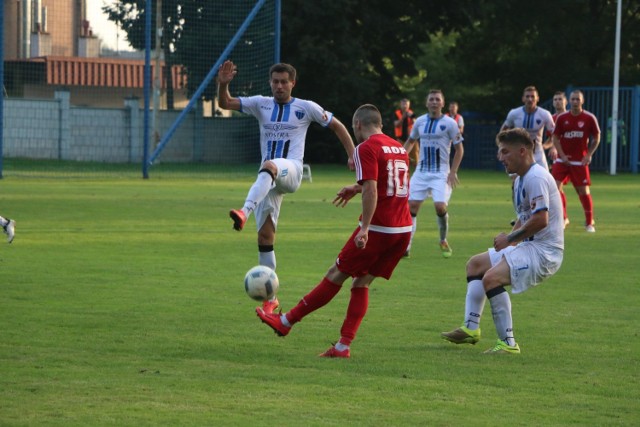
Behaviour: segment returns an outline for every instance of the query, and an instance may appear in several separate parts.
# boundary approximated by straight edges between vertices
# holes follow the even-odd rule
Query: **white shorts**
[[[411,178],[410,183],[410,188],[409,201],[423,201],[430,197],[436,202],[448,203],[452,193],[452,189],[448,183],[446,174],[441,174],[425,173],[415,172]]]
[[[522,242],[515,246],[510,246],[498,252],[493,248],[489,248],[488,252],[490,257],[492,267],[498,264],[504,256],[510,268],[511,288],[511,292],[515,294],[523,292],[530,288],[535,286],[558,271],[561,265],[563,257],[563,251],[559,249],[547,249],[543,250],[532,242]]]
[[[549,168],[546,157],[545,152],[541,144],[534,144],[534,158],[535,162],[541,166],[546,170],[550,169]]]
[[[271,160],[278,167],[278,173],[267,196],[258,204],[253,212],[256,220],[257,230],[259,231],[269,216],[271,216],[272,221],[276,230],[281,204],[285,193],[294,193],[299,188],[302,181],[302,176],[303,170],[301,162],[295,162],[287,159],[279,158]]]

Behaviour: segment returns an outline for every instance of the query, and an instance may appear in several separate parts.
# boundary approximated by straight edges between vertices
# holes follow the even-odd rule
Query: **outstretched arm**
[[[352,184],[354,185],[344,187],[338,192],[336,197],[333,201],[333,204],[337,207],[345,207],[349,200],[362,191],[362,186],[358,184]]]
[[[355,170],[355,166],[353,156],[355,150],[355,146],[351,137],[345,126],[334,116],[328,126],[337,136],[341,142],[348,156],[348,166],[350,170]]]
[[[221,108],[229,110],[240,110],[241,106],[240,100],[231,96],[229,90],[229,85],[237,73],[237,69],[233,61],[227,60],[220,66],[217,77],[218,87],[218,103]]]

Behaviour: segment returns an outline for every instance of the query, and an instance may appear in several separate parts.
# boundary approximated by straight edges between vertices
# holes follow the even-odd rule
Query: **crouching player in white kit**
[[[513,202],[518,217],[511,234],[499,233],[494,240],[494,247],[485,252],[471,257],[467,264],[467,288],[464,324],[451,332],[442,332],[442,338],[456,344],[474,344],[480,340],[480,320],[486,300],[489,299],[498,338],[497,344],[485,353],[520,353],[520,349],[514,338],[510,298],[504,287],[511,284],[513,293],[521,293],[538,284],[555,273],[559,269],[563,259],[564,239],[562,205],[555,181],[547,169],[534,162],[534,145],[528,133],[523,128],[501,131],[497,136],[498,156],[508,173],[517,175],[514,183]]]

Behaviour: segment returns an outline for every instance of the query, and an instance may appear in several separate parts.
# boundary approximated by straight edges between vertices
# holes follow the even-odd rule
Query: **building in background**
[[[124,98],[143,97],[144,77],[144,61],[140,59],[126,59],[119,56],[111,57],[101,57],[101,41],[94,34],[87,16],[87,0],[0,0],[4,2],[4,20],[3,24],[5,72],[4,79],[4,96],[19,98],[53,98],[55,90],[63,88],[70,92],[70,101],[72,105],[122,108]],[[173,66],[171,71],[174,92],[175,106],[179,108],[187,103],[186,94],[186,79],[180,66]],[[166,104],[161,96],[160,109]],[[159,64],[164,68],[164,62]]]

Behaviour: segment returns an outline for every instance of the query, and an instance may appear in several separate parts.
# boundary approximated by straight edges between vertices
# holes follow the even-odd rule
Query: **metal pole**
[[[149,111],[151,78],[150,53],[151,41],[151,20],[153,0],[147,0],[145,7],[146,18],[145,21],[145,55],[144,78],[144,117],[143,158],[143,178],[148,179],[148,173],[149,141]]]
[[[160,139],[160,133],[158,127],[158,117],[160,106],[160,101],[162,82],[162,72],[160,60],[162,50],[161,46],[162,20],[162,0],[156,0],[155,35],[154,68],[153,89],[153,113],[152,120],[153,138],[154,144],[158,143]]]
[[[616,175],[617,159],[618,112],[619,94],[619,72],[620,52],[621,12],[622,0],[617,0],[616,24],[614,70],[613,95],[612,104],[611,127],[611,142],[610,165],[610,175]]]
[[[167,131],[147,162],[147,166],[153,163],[160,154],[175,132],[177,128],[196,103],[206,88],[217,73],[219,68],[222,63],[230,54],[250,24],[266,1],[267,0],[259,0],[227,46],[198,88],[192,96],[189,102],[179,115],[172,126]]]
[[[274,63],[279,63],[281,54],[280,50],[281,32],[281,0],[276,0],[275,7],[275,26],[274,49]]]
[[[4,125],[3,119],[5,94],[4,81],[4,25],[2,29],[0,29],[0,83],[2,83],[2,97],[0,101],[0,179],[4,178],[3,177],[3,147]],[[4,1],[0,1],[0,23],[4,23]]]

